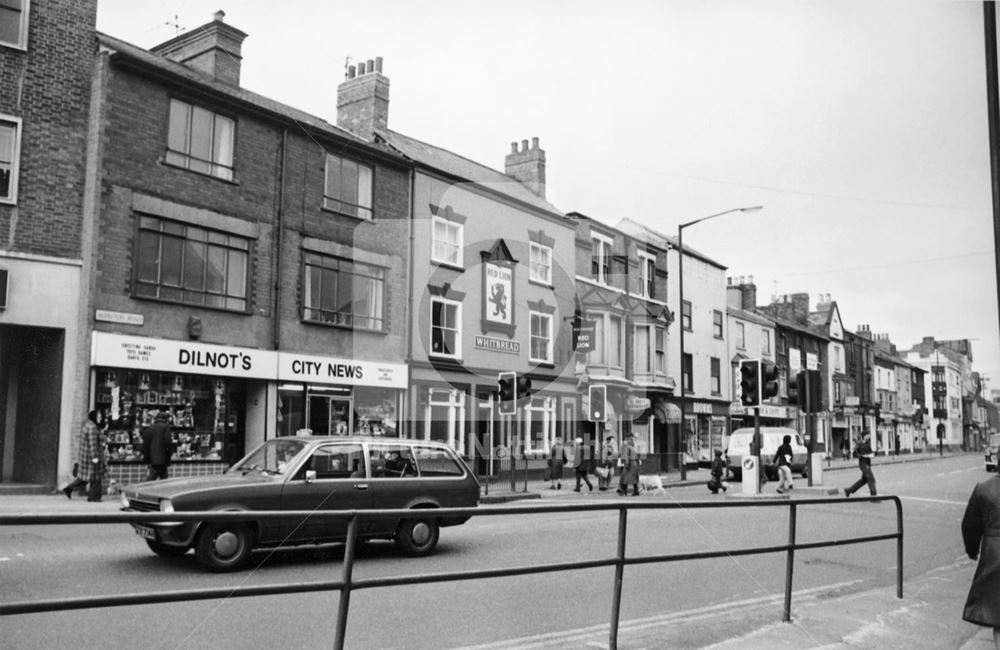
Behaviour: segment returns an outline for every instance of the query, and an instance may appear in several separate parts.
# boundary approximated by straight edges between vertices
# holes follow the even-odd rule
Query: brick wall
[[[17,205],[0,205],[0,248],[21,252],[75,258],[80,256],[79,234],[81,221],[87,119],[93,54],[97,50],[94,35],[97,0],[62,0],[31,2],[27,52],[0,46],[0,114],[23,119]]]

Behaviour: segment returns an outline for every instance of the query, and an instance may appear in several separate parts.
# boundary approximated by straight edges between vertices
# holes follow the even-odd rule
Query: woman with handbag
[[[614,435],[607,435],[601,449],[600,462],[595,471],[598,475],[598,486],[600,491],[608,491],[614,477],[614,468],[617,457],[617,449]]]

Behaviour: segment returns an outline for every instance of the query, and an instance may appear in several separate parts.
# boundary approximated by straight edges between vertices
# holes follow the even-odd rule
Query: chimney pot
[[[748,275],[747,278],[747,283],[749,284],[753,284],[754,280],[753,279],[753,275]]]
[[[358,76],[362,76],[366,74],[366,63],[361,61],[358,65]]]
[[[539,138],[537,137],[533,137],[532,140],[532,149],[538,149],[539,147]]]
[[[518,146],[516,141],[511,143],[511,153],[515,155],[518,151]]]
[[[376,72],[381,73],[383,68],[383,58],[381,57],[376,57],[375,60],[375,66]]]
[[[523,139],[521,145],[521,151],[525,152],[528,151],[528,139]]]
[[[354,65],[349,65],[348,68],[348,78],[351,79],[355,78],[356,74],[356,66]]]
[[[375,71],[374,60],[368,58],[367,63],[367,69],[368,73],[372,73]]]
[[[216,11],[213,16],[213,20],[220,22],[224,22],[225,14],[224,10],[219,9],[221,10]]]

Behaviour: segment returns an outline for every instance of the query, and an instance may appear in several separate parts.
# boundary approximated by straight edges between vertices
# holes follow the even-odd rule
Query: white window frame
[[[735,345],[737,350],[746,350],[746,324],[741,321],[736,321],[736,326]]]
[[[431,432],[433,417],[434,408],[446,409],[448,430],[446,442],[451,447],[460,455],[465,456],[466,424],[466,394],[456,389],[431,388],[427,388],[427,403],[424,409],[424,431],[423,440],[432,441]]]
[[[666,349],[667,343],[667,331],[665,327],[659,326],[654,326],[654,339],[652,343],[654,358],[654,373],[667,374],[667,369]]]
[[[429,347],[427,352],[431,356],[446,358],[460,359],[462,355],[462,303],[457,301],[437,296],[432,296],[430,302],[429,326],[430,334],[428,341]],[[454,330],[455,336],[455,352],[451,354],[433,351],[433,347],[435,324],[433,318],[435,303],[442,303],[446,308],[455,307],[455,326]]]
[[[529,268],[529,276],[530,280],[552,286],[552,266],[553,252],[552,247],[535,242],[530,242],[530,248],[529,255],[530,259]],[[544,269],[544,273],[539,273],[536,271]]]
[[[770,357],[772,353],[772,347],[771,330],[767,329],[762,329],[762,347],[761,349],[762,355]]]
[[[0,41],[0,46],[4,46],[23,50],[27,50],[27,40],[29,21],[29,13],[31,0],[23,0],[21,8],[21,12],[20,23],[18,29],[17,42]]]
[[[636,323],[634,327],[633,339],[634,343],[633,368],[633,372],[638,375],[652,375],[655,371],[655,357],[654,348],[655,328],[652,323]],[[644,349],[639,344],[639,330],[646,330],[647,344]],[[640,360],[641,356],[645,356],[645,368],[640,368]]]
[[[22,125],[22,119],[0,114],[0,126],[8,126],[12,128],[13,132],[13,138],[11,151],[9,188],[9,196],[0,196],[0,203],[9,204],[16,204],[17,198],[21,138],[23,130]]]
[[[464,248],[464,225],[455,221],[449,220],[436,215],[432,218],[431,239],[431,258],[433,262],[449,265],[454,267],[463,268],[462,252]],[[454,234],[456,241],[438,240],[437,233],[439,225],[444,226],[446,234]],[[453,259],[448,259],[438,255],[438,248],[439,242],[442,247],[447,247],[451,250]]]
[[[551,447],[557,434],[556,398],[549,396],[531,398],[528,405],[523,409],[523,431],[529,432],[524,438],[526,453],[547,453]],[[542,439],[540,448],[535,448],[531,427],[532,421],[540,419],[542,423]]]
[[[592,245],[591,260],[592,265],[595,258],[597,259],[597,276],[592,278],[601,285],[610,285],[610,277],[606,276],[604,270],[606,265],[610,276],[611,266],[611,251],[613,242],[611,238],[605,236],[599,233],[591,232]]]
[[[655,256],[645,251],[638,251],[639,267],[639,288],[638,295],[647,298],[653,298],[653,292],[649,290],[653,285],[655,281]]]
[[[529,317],[530,330],[529,335],[529,360],[533,362],[548,363],[553,363],[553,319],[551,314],[533,311],[531,311]],[[538,357],[534,355],[534,341],[539,338],[544,338],[545,342],[545,357]],[[541,323],[544,322],[544,332],[538,332],[536,335],[536,323]]]

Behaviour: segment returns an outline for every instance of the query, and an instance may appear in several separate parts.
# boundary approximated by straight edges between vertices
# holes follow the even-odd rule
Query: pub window
[[[235,122],[231,119],[208,110],[173,98],[170,103],[167,150],[165,159],[167,163],[226,180],[234,180],[233,162]]]
[[[431,300],[431,355],[457,358],[461,356],[461,304],[457,302],[434,296]]]
[[[248,283],[250,240],[243,237],[146,215],[139,217],[139,227],[133,296],[245,312],[248,308]]]
[[[530,360],[534,362],[553,363],[552,344],[552,315],[534,312],[530,313]]]
[[[551,283],[552,261],[552,248],[535,242],[530,242],[530,280],[550,285]]]
[[[461,268],[461,252],[463,245],[463,225],[458,223],[435,216],[433,220],[432,245],[432,261],[452,265]]]

